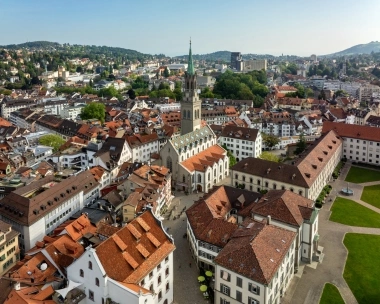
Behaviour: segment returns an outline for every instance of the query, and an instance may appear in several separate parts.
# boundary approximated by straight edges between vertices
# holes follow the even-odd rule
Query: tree
[[[48,134],[41,137],[40,136],[39,143],[42,145],[49,146],[53,148],[53,152],[55,152],[66,142],[60,136],[52,134]]]
[[[265,145],[266,147],[270,149],[277,145],[280,141],[280,139],[276,136],[269,134],[262,133],[262,141]]]
[[[127,92],[128,95],[130,99],[135,99],[136,98],[136,94],[134,90],[133,89],[129,89]]]
[[[259,158],[262,159],[274,162],[280,162],[280,158],[276,155],[270,152],[266,151],[265,151],[260,154]]]
[[[98,103],[94,102],[85,106],[82,110],[80,115],[82,119],[98,119],[103,123],[105,119],[105,105],[101,103]]]
[[[235,157],[234,156],[229,150],[226,145],[227,144],[222,145],[222,147],[227,151],[227,155],[229,158],[229,164],[230,168],[236,164],[237,162]]]
[[[168,68],[166,67],[164,71],[164,74],[163,74],[165,78],[169,77],[170,75]]]
[[[76,72],[79,73],[83,73],[83,68],[80,66],[79,65],[76,69]]]
[[[297,148],[296,149],[294,153],[297,155],[301,154],[306,148],[307,146],[306,140],[304,135],[302,131],[299,137],[299,139],[296,145]]]

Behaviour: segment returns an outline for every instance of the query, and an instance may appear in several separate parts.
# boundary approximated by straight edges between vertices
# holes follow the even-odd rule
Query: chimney
[[[267,224],[270,225],[271,223],[271,217],[269,214],[267,217]]]

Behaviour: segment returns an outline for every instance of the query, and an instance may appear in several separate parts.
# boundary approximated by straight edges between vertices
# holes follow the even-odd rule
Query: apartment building
[[[267,69],[267,60],[265,59],[257,59],[253,60],[244,60],[243,63],[243,71],[246,72],[263,70],[266,71]]]
[[[243,222],[230,239],[228,243],[221,251],[215,259],[215,303],[221,303],[225,304],[229,303],[270,304],[279,304],[281,298],[286,291],[294,275],[294,268],[293,266],[295,258],[294,252],[296,241],[296,233],[276,226],[271,224],[270,220],[263,222],[248,219]]]
[[[22,108],[30,108],[36,106],[36,104],[35,100],[29,99],[15,99],[9,100],[3,99],[1,102],[1,116],[6,119],[9,119],[11,112],[17,111],[18,110]]]
[[[218,142],[223,146],[225,145],[229,151],[233,154],[237,161],[239,161],[247,157],[259,157],[262,151],[262,139],[261,134],[258,129],[254,129],[234,126],[227,125],[222,129],[222,133],[218,139]]]
[[[87,247],[85,253],[81,256],[67,268],[68,279],[83,284],[78,287],[88,296],[80,303],[105,303],[109,299],[116,303],[145,304],[168,304],[173,302],[173,291],[174,287],[173,274],[173,251],[175,250],[174,241],[165,231],[160,221],[154,217],[150,210],[147,210],[95,248]]]
[[[313,200],[317,198],[323,188],[331,178],[332,173],[342,157],[343,140],[333,129],[314,142],[301,154],[299,159],[290,164],[280,164],[273,162],[250,157],[239,162],[231,168],[231,185],[236,186],[240,185],[252,191],[271,190],[286,189]]]
[[[143,135],[139,134],[130,135],[125,137],[128,143],[131,150],[132,150],[131,154],[132,162],[143,162],[147,163],[151,161],[151,154],[159,152],[159,138],[156,132],[151,134],[147,134]]]
[[[343,138],[343,148],[341,157],[357,162],[379,165],[380,163],[380,129],[376,127],[348,124],[329,122],[324,122],[322,132],[324,133],[333,131]]]
[[[367,102],[371,101],[372,97],[376,97],[380,95],[380,87],[375,85],[367,84],[362,86],[361,86],[359,90],[359,98],[360,102]]]
[[[19,241],[18,238],[19,234],[17,231],[13,230],[11,225],[7,223],[0,220],[0,277],[4,274],[16,264],[20,259]]]
[[[99,196],[99,185],[94,178],[89,172],[82,172],[77,175],[61,180],[50,175],[23,187],[19,187],[0,200],[0,219],[5,222],[11,224],[16,231],[20,233],[20,247],[22,251],[26,251],[33,247],[37,241],[41,239],[52,231],[72,215],[83,208],[87,204]]]

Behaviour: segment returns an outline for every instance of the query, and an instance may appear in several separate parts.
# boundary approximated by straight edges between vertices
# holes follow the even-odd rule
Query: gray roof
[[[209,126],[205,126],[192,132],[174,138],[170,140],[172,143],[175,149],[178,150],[193,143],[198,140],[203,139],[210,135],[214,136],[214,134]]]

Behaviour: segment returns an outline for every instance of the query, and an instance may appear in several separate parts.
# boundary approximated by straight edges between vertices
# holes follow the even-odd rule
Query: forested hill
[[[372,41],[372,42],[365,44],[359,44],[351,47],[342,51],[331,54],[325,56],[344,56],[362,54],[369,54],[373,52],[376,53],[376,52],[380,52],[380,42],[376,41]]]
[[[0,46],[0,50],[1,48],[14,50],[23,48],[29,50],[50,51],[52,52],[57,51],[65,53],[86,54],[100,55],[113,56],[124,56],[130,59],[149,59],[153,57],[162,58],[166,56],[162,54],[156,55],[144,54],[135,50],[128,49],[117,47],[86,45],[69,44],[67,43],[61,44],[56,42],[42,41],[36,41],[32,42],[28,42],[20,44],[16,44],[6,45]]]
[[[229,63],[231,60],[231,52],[229,51],[216,51],[216,52],[205,54],[197,54],[192,56],[196,60],[200,60],[219,61]],[[255,59],[271,59],[276,58],[272,55],[266,54],[242,54],[242,56],[244,60]],[[178,56],[174,57],[177,58],[181,60],[187,60],[188,55],[180,55],[182,56]]]

